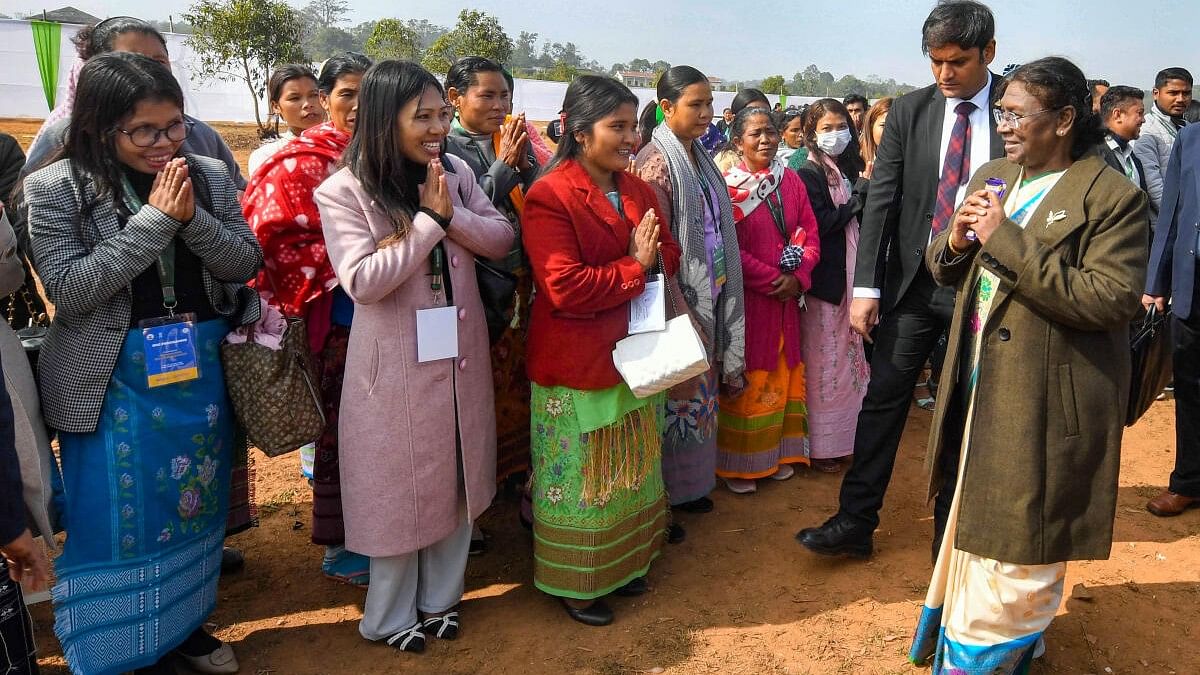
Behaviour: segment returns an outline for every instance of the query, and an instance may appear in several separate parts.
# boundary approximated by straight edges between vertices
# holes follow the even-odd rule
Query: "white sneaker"
[[[724,478],[723,480],[730,491],[736,494],[750,494],[756,492],[757,488],[756,481],[747,479],[733,478]]]
[[[779,466],[776,472],[770,476],[771,479],[777,481],[784,481],[793,477],[795,473],[794,468],[789,464],[784,464]]]
[[[239,672],[239,665],[232,647],[227,643],[222,643],[218,649],[205,656],[190,656],[181,653],[177,653],[190,668],[198,672],[214,675],[231,675]]]

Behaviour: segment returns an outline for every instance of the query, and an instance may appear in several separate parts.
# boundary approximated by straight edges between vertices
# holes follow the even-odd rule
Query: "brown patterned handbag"
[[[251,443],[270,457],[286,454],[318,439],[324,430],[325,420],[318,383],[307,340],[307,331],[303,319],[289,317],[280,349],[276,350],[254,342],[252,338],[243,343],[221,343],[221,354],[228,392],[236,414]]]

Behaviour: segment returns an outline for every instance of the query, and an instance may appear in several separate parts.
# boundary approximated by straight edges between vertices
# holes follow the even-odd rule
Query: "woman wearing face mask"
[[[661,263],[668,280],[678,272],[680,249],[654,213],[659,201],[648,184],[627,171],[637,139],[637,98],[624,86],[608,77],[582,76],[570,83],[565,98],[565,128],[555,158],[527,196],[524,235],[537,289],[529,335],[528,360],[533,389],[531,406],[536,587],[562,600],[570,617],[587,625],[608,625],[614,614],[603,599],[605,595],[637,596],[647,591],[645,576],[660,550],[668,517],[660,460],[662,396],[638,400],[612,365],[613,346],[628,334],[629,303],[643,292],[645,277]]]
[[[81,70],[62,158],[24,180],[36,270],[56,311],[38,363],[46,424],[58,430],[65,490],[64,517],[69,536],[56,565],[56,630],[72,673],[110,675],[136,669],[141,673],[174,674],[174,651],[202,673],[234,673],[239,668],[233,650],[203,630],[203,623],[214,607],[230,493],[235,421],[228,400],[218,346],[232,328],[258,320],[259,300],[245,284],[263,264],[261,250],[242,218],[233,182],[222,162],[198,156],[177,156],[189,132],[179,85],[164,66],[140,54],[116,53],[94,57]],[[157,350],[162,338],[177,340],[170,354]],[[176,354],[180,369],[155,368]]]
[[[318,80],[321,101],[329,121],[310,128],[266,160],[253,177],[244,202],[244,215],[263,247],[266,263],[254,284],[262,296],[286,315],[305,318],[312,353],[320,376],[327,428],[316,445],[301,449],[302,468],[314,479],[312,541],[326,547],[321,573],[335,581],[360,586],[369,584],[369,563],[364,556],[346,550],[338,462],[338,417],[347,346],[355,307],[339,284],[328,258],[320,214],[312,194],[335,169],[356,125],[360,81],[372,62],[363,55],[347,53],[326,60]],[[310,463],[304,458],[315,455]]]
[[[802,295],[811,285],[811,274],[821,255],[818,229],[802,180],[777,160],[779,136],[768,108],[745,108],[735,118],[730,130],[734,145],[743,160],[724,174],[732,202],[741,258],[746,310],[746,385],[744,390],[723,392],[720,400],[717,471],[732,492],[743,494],[756,492],[758,478],[787,479],[795,473],[792,464],[807,464],[809,454],[805,382],[800,322]]]
[[[689,513],[708,513],[714,505],[707,495],[715,488],[717,399],[719,381],[741,386],[745,362],[745,305],[742,293],[741,260],[731,206],[722,175],[699,142],[712,122],[712,90],[706,75],[689,66],[677,66],[665,71],[658,81],[657,94],[665,122],[654,128],[649,143],[637,155],[638,174],[655,189],[660,207],[658,213],[683,251],[677,280],[689,312],[700,328],[711,361],[709,373],[669,390],[664,420],[663,477],[671,505]],[[672,524],[672,540],[682,539],[682,527]]]
[[[846,458],[852,454],[855,430],[869,375],[861,337],[850,328],[849,317],[850,292],[858,239],[857,202],[852,198],[849,180],[838,164],[838,159],[850,149],[849,116],[843,104],[831,97],[811,104],[806,119],[804,137],[809,147],[809,159],[797,172],[804,183],[819,227],[822,257],[812,274],[812,285],[808,294],[808,308],[801,318],[802,333],[809,338],[804,341],[812,466],[829,474],[840,471]]]
[[[447,95],[455,114],[445,151],[467,162],[483,191],[515,228],[514,245],[506,255],[486,263],[517,277],[517,293],[502,310],[512,319],[496,338],[492,348],[493,381],[496,388],[497,446],[497,479],[502,481],[529,468],[529,381],[525,371],[525,342],[533,284],[520,240],[521,217],[525,203],[525,194],[537,176],[539,166],[534,156],[523,115],[511,116],[511,89],[501,65],[482,57],[465,57],[452,66],[445,80]],[[473,535],[472,554],[482,553],[486,544],[480,531]]]
[[[275,69],[270,76],[267,88],[272,115],[276,118],[276,123],[270,140],[251,153],[247,163],[251,177],[267,159],[304,131],[324,121],[325,115],[321,103],[317,77],[307,65],[289,64]],[[278,126],[281,119],[287,126],[281,134]]]
[[[340,450],[348,548],[371,556],[371,582],[360,627],[361,636],[409,652],[423,652],[427,638],[456,639],[472,523],[489,506],[496,492],[495,425],[488,335],[476,278],[474,257],[500,258],[510,250],[514,232],[461,159],[441,154],[453,117],[441,85],[432,74],[412,62],[383,61],[363,77],[358,126],[344,159],[345,167],[323,184],[316,192],[331,262],[342,287],[355,304],[355,321],[347,356]],[[425,358],[422,354],[446,348],[450,350]]]

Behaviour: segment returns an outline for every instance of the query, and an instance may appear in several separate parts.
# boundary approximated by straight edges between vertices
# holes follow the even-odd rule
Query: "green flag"
[[[49,109],[54,109],[57,89],[60,47],[61,24],[55,22],[35,21],[30,21],[33,33],[34,43],[43,90]]]

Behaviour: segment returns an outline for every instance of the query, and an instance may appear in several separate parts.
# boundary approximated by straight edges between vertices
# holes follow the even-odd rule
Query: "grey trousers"
[[[438,542],[416,552],[394,557],[371,557],[370,562],[370,579],[363,616],[359,628],[361,636],[372,641],[383,640],[412,627],[418,620],[418,612],[437,614],[447,611],[460,602],[464,591],[464,578],[470,545],[472,526],[463,503],[460,507],[460,524],[450,535]]]

